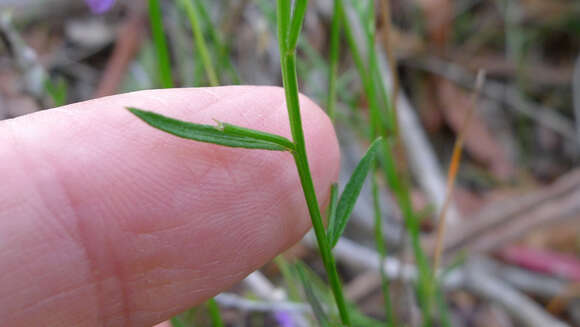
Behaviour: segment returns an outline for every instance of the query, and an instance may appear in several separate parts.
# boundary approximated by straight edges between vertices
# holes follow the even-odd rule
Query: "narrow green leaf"
[[[370,169],[380,144],[383,142],[382,138],[377,138],[370,146],[366,153],[358,164],[350,178],[343,192],[337,205],[336,213],[336,217],[333,221],[333,225],[329,225],[327,236],[328,234],[328,243],[332,249],[333,248],[344,231],[349,218]]]
[[[306,276],[304,269],[301,265],[296,265],[295,267],[302,284],[306,297],[306,298],[310,305],[317,320],[322,327],[327,327],[331,326],[329,319],[322,306],[322,305],[314,293],[312,286],[311,287],[310,282]]]
[[[294,51],[297,45],[298,39],[302,26],[308,4],[308,0],[296,0],[295,3],[294,10],[291,21],[290,26],[290,30],[288,36],[287,45],[286,47],[288,51]]]
[[[294,145],[291,141],[284,137],[277,135],[255,130],[242,127],[226,123],[218,122],[218,129],[220,129],[224,132],[231,135],[244,136],[250,137],[264,141],[274,143],[279,145],[285,148],[285,150],[294,151]]]
[[[336,183],[331,184],[330,193],[330,202],[328,207],[327,220],[329,230],[331,226],[337,223],[335,222],[336,216],[336,210],[338,201],[338,187]]]
[[[260,149],[276,151],[294,151],[294,146],[290,141],[281,136],[276,135],[223,123],[218,123],[218,126],[206,125],[182,121],[164,116],[153,112],[132,108],[126,108],[131,112],[151,126],[179,137],[207,143],[210,143],[232,147],[236,147],[252,149]]]

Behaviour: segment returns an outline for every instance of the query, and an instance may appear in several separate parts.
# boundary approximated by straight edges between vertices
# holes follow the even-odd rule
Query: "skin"
[[[278,87],[230,87],[144,91],[93,100],[0,122],[0,321],[7,326],[151,326],[204,301],[231,286],[299,240],[311,226],[293,159],[289,153],[229,148],[181,139],[151,128],[123,108],[131,106],[198,123],[214,124],[213,119],[290,137],[283,90]],[[330,185],[338,176],[339,149],[333,127],[323,111],[305,96],[301,101],[307,149],[319,200],[326,204]]]

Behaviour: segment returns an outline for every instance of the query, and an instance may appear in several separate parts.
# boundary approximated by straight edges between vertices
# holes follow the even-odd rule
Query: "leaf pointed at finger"
[[[157,113],[134,108],[126,108],[132,113],[149,125],[153,127],[179,137],[192,140],[226,146],[253,149],[259,149],[275,151],[294,151],[294,144],[289,140],[281,136],[224,123],[218,122],[218,126],[206,125],[187,122],[167,117]]]
[[[376,154],[382,142],[384,142],[382,138],[377,138],[370,146],[366,153],[356,167],[339,199],[336,210],[336,216],[329,226],[327,234],[328,245],[333,248],[344,231],[353,209],[369,171]]]

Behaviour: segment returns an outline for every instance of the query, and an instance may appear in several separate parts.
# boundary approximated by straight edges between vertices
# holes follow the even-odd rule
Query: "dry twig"
[[[481,252],[487,252],[500,247],[518,238],[531,229],[558,221],[577,218],[580,211],[580,170],[576,170],[563,176],[551,186],[515,199],[511,199],[498,203],[494,203],[473,217],[469,218],[462,224],[452,229],[444,243],[444,253],[448,256],[452,256],[460,251]],[[431,238],[424,242],[424,248],[432,248],[435,241]]]
[[[471,106],[468,110],[462,129],[456,140],[454,145],[452,157],[448,171],[447,188],[445,200],[438,220],[437,232],[434,255],[433,256],[433,271],[437,270],[439,266],[442,249],[446,227],[446,214],[451,201],[462,152],[463,144],[470,122],[477,105],[477,100],[485,79],[485,72],[480,71],[477,77],[476,88],[472,96]]]

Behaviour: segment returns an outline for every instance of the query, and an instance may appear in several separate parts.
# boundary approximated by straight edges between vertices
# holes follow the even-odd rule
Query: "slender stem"
[[[219,81],[215,72],[211,58],[209,54],[208,48],[203,35],[202,29],[200,24],[200,20],[196,9],[191,1],[192,0],[179,0],[184,7],[188,16],[194,36],[196,44],[197,49],[199,53],[209,82],[211,86],[215,86],[219,85]]]
[[[350,319],[337,270],[335,261],[332,255],[328,244],[317,198],[308,162],[301,120],[298,93],[298,84],[296,74],[296,61],[294,52],[285,56],[281,61],[283,79],[290,121],[291,130],[295,147],[294,157],[300,179],[319,248],[341,319],[343,324],[350,326]]]
[[[331,28],[329,66],[328,89],[327,108],[327,112],[330,118],[334,121],[335,117],[337,79],[340,41],[340,31],[342,11],[342,2],[339,0],[334,0],[334,9]]]
[[[398,121],[384,117],[384,112],[380,108],[380,95],[388,107],[389,103],[387,96],[384,92],[384,82],[378,71],[378,63],[374,46],[375,38],[374,27],[366,20],[374,20],[374,13],[372,7],[367,7],[368,11],[365,17],[359,17],[363,23],[367,46],[369,67],[365,66],[356,41],[351,30],[350,23],[345,14],[343,18],[344,30],[354,60],[363,83],[363,87],[369,104],[371,120],[370,127],[372,136],[384,136],[385,140],[381,158],[387,182],[394,194],[401,209],[405,225],[410,237],[414,255],[419,269],[419,275],[417,287],[419,300],[423,314],[424,326],[430,326],[430,313],[429,288],[431,277],[426,257],[420,245],[420,234],[419,222],[413,211],[410,196],[409,187],[397,168],[394,155],[397,144],[401,144],[397,138],[393,139],[387,133],[385,126],[394,127]]]
[[[350,319],[335,261],[328,243],[325,230],[308,162],[299,104],[299,93],[296,69],[296,63],[295,42],[288,42],[290,23],[290,0],[277,0],[277,30],[280,52],[281,70],[292,137],[295,147],[293,154],[298,172],[322,259],[336,303],[342,323],[347,326],[351,326]],[[295,28],[300,28],[301,22],[291,24]],[[303,18],[304,14],[298,10],[298,15]],[[297,3],[305,6],[305,0]]]
[[[381,278],[381,284],[385,308],[385,312],[387,319],[387,327],[396,327],[395,318],[390,296],[390,282],[386,275],[383,262],[385,261],[386,256],[386,252],[384,236],[382,230],[382,224],[378,183],[376,174],[373,173],[371,177],[372,181],[372,189],[374,209],[374,227],[375,245],[379,254],[379,267]],[[375,170],[373,166],[373,170]]]
[[[163,23],[161,6],[159,0],[149,0],[149,14],[151,26],[157,59],[157,66],[161,87],[166,88],[173,88],[173,83],[171,71],[170,58],[166,40],[163,28]]]
[[[447,185],[447,189],[444,203],[439,216],[437,229],[436,246],[433,258],[433,276],[435,279],[436,271],[440,264],[440,263],[445,235],[446,219],[446,215],[452,196],[456,178],[461,158],[463,143],[468,130],[471,119],[477,105],[477,100],[483,86],[485,79],[485,71],[479,71],[477,76],[475,89],[472,95],[470,106],[467,110],[467,114],[465,118],[463,126],[455,142],[448,171]]]
[[[217,49],[218,55],[218,61],[219,63],[216,67],[228,70],[234,84],[240,84],[241,80],[237,71],[231,60],[230,55],[230,50],[229,46],[224,39],[221,32],[213,23],[206,7],[204,1],[196,1],[196,7],[199,11],[203,22],[209,32],[210,38],[214,44]]]
[[[399,79],[397,67],[397,60],[393,50],[393,46],[391,38],[391,34],[393,30],[392,25],[390,2],[390,0],[381,0],[381,14],[383,22],[383,29],[382,34],[383,42],[383,46],[387,55],[388,64],[391,72],[392,80],[392,86],[391,106],[393,119],[396,123],[398,120],[398,113],[397,102],[399,91]],[[395,124],[395,135],[398,135],[398,124]]]

